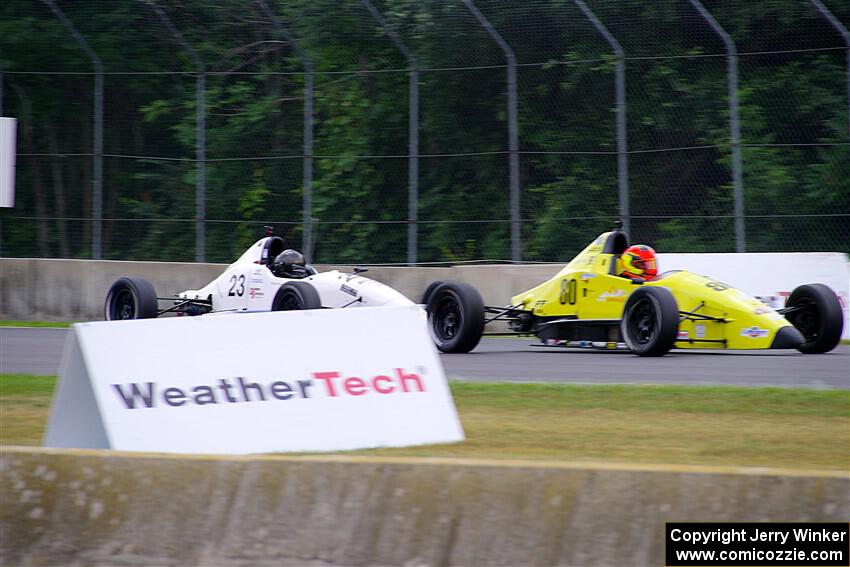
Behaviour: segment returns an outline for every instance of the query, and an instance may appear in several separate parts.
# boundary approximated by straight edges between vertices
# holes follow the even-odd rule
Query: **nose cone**
[[[792,326],[786,326],[779,329],[771,345],[770,349],[795,349],[805,343],[805,338],[798,329]]]

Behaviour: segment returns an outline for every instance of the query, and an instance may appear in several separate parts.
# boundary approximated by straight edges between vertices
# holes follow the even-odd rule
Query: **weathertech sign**
[[[456,442],[465,439],[439,357],[429,335],[424,311],[419,306],[373,307],[215,315],[74,324],[45,438],[46,447],[107,448],[130,451],[215,454],[235,454],[332,451]]]
[[[367,379],[356,376],[347,376],[337,371],[313,372],[312,378],[289,381],[280,380],[261,382],[239,377],[231,379],[221,378],[210,384],[204,384],[188,387],[169,386],[150,381],[111,385],[124,408],[131,410],[161,406],[182,407],[189,405],[233,404],[238,403],[286,401],[296,399],[333,398],[343,396],[358,397],[372,395],[384,396],[426,392],[426,387],[420,375],[397,368],[392,373],[380,374]]]

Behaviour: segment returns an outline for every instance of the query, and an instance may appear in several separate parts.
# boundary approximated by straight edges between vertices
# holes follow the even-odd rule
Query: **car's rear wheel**
[[[626,344],[631,351],[640,356],[664,356],[673,346],[677,336],[679,320],[677,303],[671,292],[665,287],[642,287],[631,294],[625,306],[621,323],[621,333]]]
[[[318,293],[314,287],[308,283],[304,282],[289,282],[282,285],[278,290],[273,300],[272,311],[305,310],[318,309],[322,307],[320,298]]]
[[[107,295],[105,305],[105,320],[123,320],[153,318],[157,317],[158,311],[158,301],[154,286],[148,281],[142,278],[121,277],[114,282]]]
[[[428,298],[427,307],[429,330],[438,349],[446,353],[465,353],[471,351],[478,344],[483,333],[484,323],[484,310],[483,301],[477,290],[469,284],[458,282],[443,282],[432,290]]]
[[[843,326],[843,311],[837,296],[829,287],[823,284],[816,283],[798,286],[791,294],[786,304],[786,319],[794,325],[804,336],[805,342],[796,348],[806,354],[819,354],[831,351],[839,344],[841,338]]]

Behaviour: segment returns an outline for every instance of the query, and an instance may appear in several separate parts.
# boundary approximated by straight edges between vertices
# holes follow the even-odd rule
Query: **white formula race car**
[[[145,279],[134,277],[122,277],[115,281],[108,292],[105,305],[106,320],[154,318],[169,313],[180,315],[199,315],[214,312],[253,312],[309,309],[413,305],[412,301],[391,287],[360,275],[367,270],[357,267],[353,273],[343,273],[336,270],[320,273],[305,263],[302,254],[285,247],[283,239],[269,234],[252,245],[218,277],[202,288],[186,290],[168,298],[159,298],[152,284]],[[167,303],[168,307],[160,308],[160,302]]]

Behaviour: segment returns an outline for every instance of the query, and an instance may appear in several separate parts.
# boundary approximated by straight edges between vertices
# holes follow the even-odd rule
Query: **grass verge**
[[[0,327],[16,327],[61,328],[69,328],[74,322],[61,322],[39,321],[2,320],[0,320]]]
[[[360,451],[364,454],[412,456],[687,464],[850,470],[850,394],[846,391],[821,391],[801,389],[724,387],[514,384],[451,383],[451,389],[468,439],[458,444]],[[39,445],[43,434],[56,378],[0,374],[0,445]]]
[[[55,377],[17,374],[0,374],[0,445],[40,445],[43,437],[51,401],[56,381]]]

